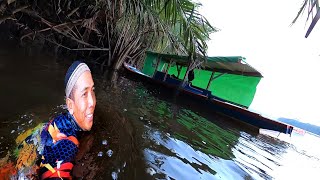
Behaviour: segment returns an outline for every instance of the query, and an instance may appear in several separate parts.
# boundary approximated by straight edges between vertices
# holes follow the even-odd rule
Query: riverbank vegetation
[[[217,31],[198,11],[199,4],[195,3],[190,0],[167,0],[163,1],[159,0],[51,0],[47,1],[33,0],[2,0],[0,3],[0,25],[13,24],[16,30],[15,35],[22,42],[33,41],[42,42],[44,46],[52,47],[57,55],[69,56],[73,55],[99,65],[102,71],[109,68],[118,70],[125,61],[140,67],[143,63],[145,51],[149,50],[164,53],[183,55],[189,55],[190,68],[197,67],[204,58],[198,58],[206,55],[207,46],[206,42],[209,38],[209,34]]]

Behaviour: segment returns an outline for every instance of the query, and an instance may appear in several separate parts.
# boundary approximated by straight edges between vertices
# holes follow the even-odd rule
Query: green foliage
[[[200,5],[188,0],[83,0],[79,1],[75,0],[44,1],[34,0],[20,0],[15,3],[7,4],[2,3],[4,11],[0,16],[1,22],[5,22],[12,19],[25,29],[20,40],[40,38],[44,39],[60,48],[64,51],[73,52],[82,58],[89,59],[101,65],[102,68],[106,67],[110,67],[118,70],[125,61],[137,65],[142,64],[146,50],[183,55],[189,55],[191,61],[197,61],[198,57],[206,56],[207,45],[205,41],[209,39],[209,34],[218,31],[196,10]]]

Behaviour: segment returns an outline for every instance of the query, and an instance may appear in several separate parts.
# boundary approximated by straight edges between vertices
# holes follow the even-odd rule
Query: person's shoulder
[[[50,122],[49,127],[50,125],[53,127],[57,129],[59,129],[60,132],[63,133],[68,136],[71,135],[76,136],[76,132],[81,130],[77,125],[72,115],[67,112],[58,115]]]
[[[53,118],[53,121],[64,121],[69,119],[68,114],[67,112],[62,112],[64,113],[61,113],[57,115]]]
[[[62,113],[58,115],[53,118],[50,122],[51,125],[54,125],[58,127],[59,128],[69,128],[67,127],[71,126],[71,119],[69,114],[67,113]]]
[[[53,139],[55,139],[57,134],[61,133],[67,136],[75,136],[76,138],[76,130],[74,127],[72,117],[69,113],[62,113],[57,115],[48,122],[44,127],[44,128],[41,133],[41,141],[45,146],[49,146],[53,145]]]

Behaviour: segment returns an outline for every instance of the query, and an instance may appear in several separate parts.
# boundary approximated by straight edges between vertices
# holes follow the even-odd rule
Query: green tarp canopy
[[[245,62],[245,58],[240,56],[232,56],[228,57],[207,57],[206,61],[201,65],[202,69],[194,69],[195,78],[192,82],[192,85],[202,88],[206,89],[210,79],[212,72],[214,72],[214,79],[211,84],[208,90],[212,91],[212,94],[219,97],[243,106],[249,107],[254,97],[256,91],[256,87],[260,81],[262,77],[261,73]],[[187,69],[188,63],[188,56],[182,56],[166,54],[162,54],[151,52],[147,52],[144,66],[142,72],[151,76],[152,76],[155,71],[155,68],[158,62],[159,63],[157,71],[165,71],[169,63],[171,62],[171,65],[169,69],[168,74],[178,76],[178,70],[177,65],[182,67],[180,74],[178,78],[183,79]]]

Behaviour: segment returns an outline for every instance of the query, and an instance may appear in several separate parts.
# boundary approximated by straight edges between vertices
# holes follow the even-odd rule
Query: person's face
[[[87,71],[80,76],[75,85],[73,92],[73,100],[72,100],[68,98],[67,103],[69,110],[69,111],[74,117],[77,123],[80,127],[82,129],[86,131],[90,131],[93,124],[93,116],[95,108],[96,103],[96,99],[94,89],[94,84],[91,73]]]

